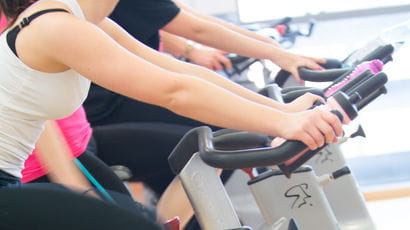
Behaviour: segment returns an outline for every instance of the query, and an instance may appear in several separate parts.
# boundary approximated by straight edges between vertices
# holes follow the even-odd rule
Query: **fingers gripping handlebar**
[[[314,88],[310,87],[300,86],[289,87],[282,90],[283,101],[287,103],[292,101],[306,92],[310,92],[323,97],[324,98],[328,97],[334,94],[339,91],[347,93],[354,90],[355,86],[359,83],[371,77],[375,74],[380,72],[383,68],[383,64],[380,60],[376,59],[375,60],[363,62],[358,65],[352,70],[347,72],[339,77],[330,85],[324,89]]]
[[[331,59],[327,58],[325,63],[319,64],[326,70],[313,70],[303,67],[299,68],[299,75],[301,78],[303,80],[315,82],[331,82],[335,80],[342,75],[351,70],[351,67],[342,67],[342,63],[335,59]],[[287,71],[282,69],[276,74],[274,82],[275,83],[282,87],[291,75],[291,73]]]
[[[352,54],[342,61],[335,59],[327,58],[325,63],[320,65],[326,70],[313,70],[303,67],[299,68],[299,75],[302,79],[306,81],[319,82],[333,82],[343,75],[350,73],[355,67],[355,65],[368,61],[379,60],[384,64],[392,60],[392,54],[394,51],[394,47],[390,44],[386,44],[378,47],[370,52],[359,60],[350,60],[355,53]],[[246,69],[255,62],[260,61],[259,59],[251,58],[238,55],[229,55],[227,56],[233,64],[233,70],[225,70],[226,74],[229,76],[242,73]],[[274,83],[275,83],[282,87],[290,76],[291,75],[288,71],[280,70],[277,74],[275,78]]]
[[[352,120],[356,118],[359,110],[382,94],[386,92],[384,86],[387,81],[387,77],[384,73],[380,72],[372,77],[366,79],[358,83],[357,86],[352,89],[349,94],[342,92],[338,92],[332,96],[327,100],[328,104],[327,105],[332,109],[341,112],[343,116],[342,123],[347,124]],[[291,173],[298,168],[317,153],[319,151],[313,150],[315,151],[304,150],[291,159],[286,161],[278,166],[286,176],[290,177]]]
[[[271,147],[267,147],[267,136],[260,135],[252,133],[238,131],[229,135],[223,135],[219,137],[220,143],[216,144],[212,131],[209,127],[203,126],[194,129],[187,133],[171,154],[168,160],[173,171],[177,174],[181,171],[190,158],[195,152],[199,152],[202,159],[209,165],[218,168],[229,169],[233,169],[257,167],[275,165],[279,164],[287,160],[296,155],[291,152],[298,153],[307,147],[302,142],[296,141],[288,141],[284,144],[275,148]],[[251,146],[245,146],[239,141],[236,143],[235,148],[225,146],[225,142],[232,142],[235,138],[244,139],[251,139],[255,141]],[[185,148],[184,145],[190,146],[192,148]],[[217,145],[221,149],[215,149]]]
[[[319,82],[328,82],[337,81],[337,78],[352,71],[355,67],[355,65],[365,62],[375,60],[380,60],[384,64],[392,60],[392,53],[394,52],[394,48],[391,44],[387,44],[378,47],[369,53],[359,60],[351,60],[350,56],[341,62],[334,59],[326,59],[326,64],[321,64],[326,70],[313,70],[303,67],[299,69],[299,75],[302,79],[306,81]],[[290,73],[284,70],[280,70],[275,77],[275,81],[279,86],[283,86],[284,84],[290,76]]]
[[[202,160],[211,166],[219,168],[230,169],[258,167],[275,165],[279,165],[284,174],[288,176],[296,169],[321,149],[309,150],[305,144],[299,141],[292,140],[288,140],[276,147],[266,147],[270,139],[266,136],[247,132],[235,131],[224,131],[213,133],[210,128],[204,126],[192,130],[185,135],[178,144],[170,155],[169,162],[172,170],[177,174],[181,171],[188,162],[194,153],[199,152]],[[384,73],[380,73],[359,84],[354,91],[349,94],[338,92],[328,100],[330,108],[340,112],[343,116],[343,122],[347,123],[356,117],[358,109],[355,104],[361,104],[361,101],[366,100],[371,96],[375,99],[374,94],[382,88],[387,81],[387,77]]]

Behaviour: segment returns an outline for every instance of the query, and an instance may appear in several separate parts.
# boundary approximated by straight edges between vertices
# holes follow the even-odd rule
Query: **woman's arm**
[[[297,55],[271,44],[240,34],[219,24],[207,21],[183,10],[181,10],[176,17],[163,27],[162,30],[197,42],[204,45],[244,56],[262,59],[268,59],[280,67],[290,72],[300,81],[300,79],[297,68],[303,66],[312,69],[321,69],[317,62],[322,63],[325,61],[321,59],[308,57]]]
[[[37,152],[37,156],[39,160],[45,168],[52,182],[63,184],[71,188],[82,192],[91,187],[88,181],[83,175],[79,169],[70,158],[71,152],[57,124],[53,121],[46,121],[45,128],[36,145]]]
[[[188,41],[177,36],[171,34],[164,31],[160,31],[161,39],[163,46],[165,52],[169,53],[178,58],[181,57],[185,58],[196,64],[207,68],[216,71],[216,70],[231,69],[232,65],[229,59],[224,56],[226,52],[218,50],[211,48],[195,46]]]
[[[188,7],[180,2],[176,0],[172,1],[179,7],[187,12],[188,12],[194,15],[199,18],[203,19],[203,20],[215,23],[245,36],[253,38],[262,42],[264,42],[275,46],[280,47],[280,44],[276,41],[275,40],[268,37],[263,36],[248,30],[237,26],[220,19],[207,15],[202,14],[194,11],[192,10]]]
[[[39,52],[45,68],[53,69],[53,67],[63,65],[74,70],[98,84],[113,91],[141,101],[166,108],[180,115],[184,116],[217,126],[259,133],[291,139],[301,140],[311,148],[316,148],[325,142],[336,141],[336,135],[342,135],[341,125],[336,116],[320,108],[298,113],[285,113],[247,99],[229,91],[213,83],[194,76],[171,71],[151,63],[137,56],[117,43],[110,37],[96,26],[67,14],[54,14],[41,17],[31,24],[31,32],[26,38],[30,38],[32,46],[26,52]],[[206,71],[202,68],[197,70]]]
[[[194,65],[176,60],[153,50],[147,47],[138,41],[111,20],[108,18],[98,25],[102,28],[102,29],[124,47],[128,50],[137,55],[154,64],[170,71],[185,74],[196,76],[208,81],[247,99],[261,104],[285,111],[301,111],[311,107],[314,101],[320,100],[320,97],[309,94],[304,96],[307,102],[305,106],[288,106],[277,102],[269,98],[265,97],[235,83],[230,80],[204,68]]]

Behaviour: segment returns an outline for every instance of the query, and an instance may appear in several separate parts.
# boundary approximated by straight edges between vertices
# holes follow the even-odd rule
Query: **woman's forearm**
[[[163,46],[163,51],[173,55],[173,56],[177,58],[182,56],[186,58],[190,58],[189,57],[190,50],[186,49],[188,48],[188,42],[183,39],[177,36],[176,36],[164,31],[160,31],[161,39]]]
[[[188,66],[190,67],[180,68],[179,70],[191,75],[198,76],[223,88],[231,92],[241,96],[251,101],[265,105],[271,107],[285,111],[287,111],[287,106],[272,99],[264,96],[260,94],[246,88],[236,83],[231,80],[214,73],[215,72],[196,66]]]
[[[224,27],[241,34],[255,39],[275,46],[280,47],[280,44],[273,39],[260,35],[256,33],[240,27],[227,22],[218,18],[203,14],[194,11],[180,2],[175,0],[173,0],[180,8],[204,20],[218,24]]]
[[[37,154],[38,158],[47,171],[51,181],[57,183],[65,184],[72,188],[85,189],[91,187],[91,186],[78,168],[71,159],[71,152],[57,124],[53,121],[46,121],[45,129],[39,139],[36,145],[37,149]]]
[[[232,30],[243,35],[247,36],[274,46],[280,47],[280,44],[275,40],[271,38],[267,37],[261,35],[251,31],[237,26],[217,18],[206,15],[199,14],[196,14],[197,16],[208,20],[209,21],[216,23]]]
[[[281,130],[278,126],[287,114],[275,109],[244,98],[204,80],[194,77],[184,76],[178,78],[180,88],[173,93],[172,101],[167,108],[180,115],[188,117],[210,124],[217,126],[266,134],[276,136],[280,134],[275,131]],[[252,126],[252,130],[248,129]]]
[[[179,36],[181,36],[204,45],[244,56],[270,60],[275,63],[284,55],[288,54],[288,52],[276,46],[242,34],[215,23],[203,20],[187,12],[181,11],[172,21],[162,28],[163,30]],[[184,28],[180,27],[184,24]]]
[[[165,69],[175,72],[196,76],[206,80],[240,96],[252,101],[268,106],[282,110],[286,110],[286,106],[271,99],[256,93],[219,75],[214,72],[202,67],[195,65],[179,61],[148,48],[136,40],[117,26],[111,20],[107,20],[105,24],[101,26],[110,34],[114,34],[117,41],[127,49],[140,57]]]

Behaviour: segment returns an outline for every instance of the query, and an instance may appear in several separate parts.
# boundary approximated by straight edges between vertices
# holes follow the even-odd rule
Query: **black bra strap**
[[[7,41],[8,45],[15,55],[18,56],[16,50],[15,44],[17,35],[21,30],[23,28],[27,26],[36,18],[46,13],[53,12],[65,12],[69,13],[67,10],[63,9],[55,8],[57,9],[48,9],[37,12],[29,16],[30,17],[23,18],[21,22],[16,26],[8,32],[7,37]]]

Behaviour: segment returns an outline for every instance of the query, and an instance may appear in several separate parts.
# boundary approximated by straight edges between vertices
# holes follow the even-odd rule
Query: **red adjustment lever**
[[[177,216],[171,219],[166,221],[164,225],[165,229],[168,230],[180,230],[180,218]]]
[[[274,27],[278,32],[280,35],[283,35],[288,31],[288,27],[285,25],[281,24],[279,25],[278,25]]]
[[[254,179],[255,177],[254,173],[253,168],[245,168],[240,170],[244,171],[247,175],[248,174],[250,178],[250,179]]]

